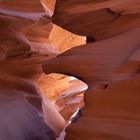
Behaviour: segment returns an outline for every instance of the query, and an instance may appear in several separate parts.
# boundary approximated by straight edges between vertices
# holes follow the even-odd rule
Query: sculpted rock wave
[[[89,140],[98,139],[129,140],[130,139],[136,140],[140,138],[139,132],[140,128],[140,112],[138,108],[140,107],[139,100],[139,85],[140,53],[140,40],[139,42],[140,29],[136,29],[114,37],[104,40],[89,44],[69,50],[60,55],[56,58],[50,60],[43,65],[43,68],[46,73],[50,73],[54,72],[67,74],[76,76],[84,81],[88,84],[89,88],[84,97],[85,105],[84,109],[79,120],[69,126],[66,130],[67,134],[66,136],[66,140],[87,140],[87,136]]]

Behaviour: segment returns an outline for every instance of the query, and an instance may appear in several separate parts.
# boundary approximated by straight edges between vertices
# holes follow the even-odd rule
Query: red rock
[[[72,81],[66,76],[59,76],[51,74],[49,78],[43,72],[43,70],[46,74],[54,72],[65,74],[76,77],[84,81],[88,84],[89,88],[84,97],[85,106],[81,113],[71,122],[73,122],[66,130],[67,134],[65,140],[91,140],[95,139],[114,140],[136,140],[140,139],[139,129],[140,131],[139,90],[139,84],[140,78],[139,74],[140,58],[140,43],[139,39],[140,33],[140,0],[93,0],[81,0],[83,1],[72,0],[68,1],[64,0],[57,0],[55,5],[55,0],[26,0],[22,1],[12,0],[1,0],[0,3],[0,122],[0,138],[3,140],[27,140],[42,139],[53,140],[60,134],[60,140],[65,136],[65,129],[70,122],[65,122],[78,108],[83,106],[81,91],[85,85],[77,80]],[[86,35],[88,44],[85,45],[86,40]]]
[[[111,0],[104,0],[98,1],[88,0],[79,1],[75,0],[67,1],[62,0],[58,0],[56,4],[55,14],[54,14],[53,18],[53,22],[62,27],[72,32],[80,35],[84,35],[89,37],[93,37],[97,40],[99,40],[114,36],[128,31],[140,27],[140,17],[140,4],[139,0],[135,0],[131,1],[132,0],[128,0],[120,1],[122,0],[117,1]]]
[[[58,72],[56,73],[64,73],[69,75],[73,75],[81,79],[87,83],[90,89],[85,93],[85,106],[81,116],[79,120],[69,126],[66,130],[67,134],[66,136],[66,140],[87,140],[87,136],[89,140],[98,139],[108,139],[112,140],[118,139],[127,140],[131,139],[136,140],[140,138],[139,131],[140,130],[139,117],[140,112],[139,109],[139,78],[138,73],[140,64],[139,61],[139,38],[140,30],[138,29],[123,34],[115,37],[93,43],[88,44],[80,47],[74,48],[45,63],[43,68],[46,73]]]

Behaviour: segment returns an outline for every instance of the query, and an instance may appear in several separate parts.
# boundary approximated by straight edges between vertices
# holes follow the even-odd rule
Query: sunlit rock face
[[[106,38],[123,33],[130,30],[140,27],[140,1],[138,0],[120,0],[116,1],[112,0],[84,0],[80,1],[74,0],[67,1],[63,0],[57,0],[56,5],[55,14],[53,18],[53,22],[70,31],[78,34],[90,37],[94,37],[97,40],[105,39]]]
[[[139,98],[140,86],[140,78],[139,74],[140,66],[140,0],[119,0],[115,1],[111,0],[56,0],[0,0],[0,121],[0,139],[5,140],[33,140],[37,139],[46,140],[64,139],[69,140],[95,140],[99,139],[110,140],[140,140],[140,102]],[[81,109],[76,118],[71,120],[71,115]],[[72,122],[70,126],[67,125]]]
[[[50,11],[50,14],[53,15],[55,6],[56,0],[41,0],[41,2],[45,10],[46,11]]]
[[[87,136],[89,140],[97,139],[126,140],[132,139],[136,140],[140,138],[140,133],[139,135],[140,127],[140,112],[138,108],[140,107],[139,98],[139,85],[140,53],[140,39],[139,41],[140,29],[138,28],[125,33],[120,35],[103,40],[92,43],[72,49],[45,63],[43,68],[46,73],[50,73],[52,72],[69,74],[84,80],[88,84],[89,88],[84,97],[85,105],[79,120],[69,126],[66,130],[66,140],[87,140]]]
[[[69,49],[86,43],[85,37],[78,36],[63,29],[59,27],[54,25],[51,21],[51,17],[53,13],[54,9],[55,1],[39,0],[24,1],[8,0],[0,0],[0,121],[1,119],[0,128],[0,139],[5,140],[33,140],[37,139],[46,140],[54,140],[61,130],[65,121],[63,118],[50,102],[46,96],[45,101],[40,90],[39,85],[37,81],[42,75],[42,63],[48,60],[53,57],[55,57],[62,52]],[[56,116],[55,121],[60,122],[60,123],[56,123],[50,119],[52,116]],[[61,38],[64,34],[65,37]],[[71,43],[68,42],[69,38]],[[47,111],[51,108],[50,112]],[[41,108],[43,103],[43,109]],[[60,128],[60,124],[62,124]]]
[[[70,49],[74,47],[76,47],[82,45],[86,43],[86,37],[84,36],[79,36],[72,33],[54,24],[53,23],[53,27],[49,36],[49,40],[52,45],[54,46],[54,50],[57,49],[58,49],[59,53],[65,52],[65,51]]]
[[[66,121],[70,119],[70,118],[77,110],[78,109],[83,107],[84,105],[83,100],[83,96],[84,92],[87,88],[87,85],[81,81],[72,77],[64,75],[53,73],[48,75],[42,74],[37,81],[37,82],[39,85],[41,92],[42,90],[43,95],[48,97],[52,103],[64,118]]]
[[[76,48],[70,50],[64,53],[57,58],[46,63],[46,67],[44,66],[45,73],[54,72],[65,73],[79,77],[85,81],[89,86],[89,90],[85,94],[85,106],[80,119],[76,123],[72,123],[67,129],[66,140],[89,140],[98,139],[123,140],[127,140],[131,139],[136,140],[140,138],[139,132],[140,130],[140,112],[138,108],[140,107],[139,100],[139,64],[140,57],[139,50],[140,43],[139,39],[140,31],[140,2],[137,0],[132,1],[130,0],[119,1],[107,0],[96,1],[88,0],[79,1],[75,0],[68,1],[58,0],[56,6],[55,13],[53,17],[53,22],[62,27],[76,34],[87,36],[87,38],[94,38],[96,42],[92,43]]]

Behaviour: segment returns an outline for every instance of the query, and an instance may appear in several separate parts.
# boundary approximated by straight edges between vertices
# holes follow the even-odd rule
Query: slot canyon
[[[0,140],[140,140],[140,62],[140,0],[47,0],[0,0]]]

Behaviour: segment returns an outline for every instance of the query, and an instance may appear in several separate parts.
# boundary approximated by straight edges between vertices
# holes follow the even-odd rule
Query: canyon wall
[[[74,119],[70,125],[66,129],[66,140],[136,140],[140,139],[140,110],[139,112],[140,102],[139,96],[140,88],[140,77],[139,73],[140,67],[140,1],[138,0],[93,0],[27,0],[22,1],[14,0],[0,0],[0,121],[0,139],[5,140],[33,140],[37,139],[46,140],[53,140],[57,138],[72,114],[78,109],[83,108],[79,113],[80,118]],[[86,89],[88,84],[88,90],[83,94]]]
[[[46,140],[52,140],[56,138],[57,132],[64,128],[59,127],[60,124],[55,124],[54,121],[55,120],[61,123],[65,122],[59,113],[51,103],[49,99],[48,101],[49,96],[44,97],[45,90],[41,91],[41,86],[39,87],[40,83],[39,79],[46,76],[43,74],[42,67],[43,62],[73,47],[85,44],[85,37],[79,36],[69,32],[55,25],[51,22],[51,17],[53,13],[54,9],[55,1],[51,0],[52,1],[42,0],[43,1],[35,0],[27,0],[23,1],[13,0],[1,0],[0,3],[0,121],[0,139],[5,140],[32,140],[37,139]],[[48,107],[52,108],[51,112],[44,113],[42,109],[42,99],[44,104]],[[45,118],[48,117],[49,122],[54,115],[52,124],[45,123],[44,118],[44,114],[46,114]],[[65,117],[69,117],[73,110],[70,109],[69,114]],[[64,83],[69,81],[62,77],[62,78]],[[49,83],[46,78],[44,85]],[[63,110],[64,105],[61,105],[62,112]],[[60,91],[54,94],[60,94]],[[58,79],[54,79],[55,82]],[[52,128],[55,127],[55,130]]]
[[[95,0],[97,1],[87,0],[80,1],[74,0],[69,1],[61,0],[57,0],[55,12],[52,20],[54,23],[70,31],[79,35],[83,35],[94,39],[94,42],[72,49],[45,63],[43,67],[46,73],[56,72],[57,73],[63,73],[69,75],[73,75],[81,79],[88,84],[89,88],[84,97],[85,106],[81,113],[81,117],[75,122],[70,125],[66,130],[66,140],[131,140],[138,140],[140,136],[139,132],[140,128],[140,113],[139,109],[140,105],[139,95],[140,89],[139,81],[140,59],[140,42],[139,38],[140,34],[140,2],[137,0],[132,1],[130,0],[119,1],[107,0]]]

